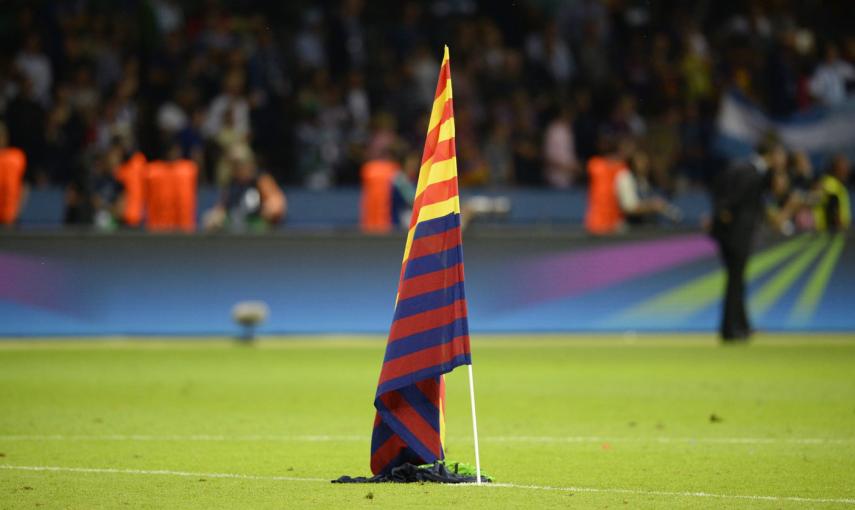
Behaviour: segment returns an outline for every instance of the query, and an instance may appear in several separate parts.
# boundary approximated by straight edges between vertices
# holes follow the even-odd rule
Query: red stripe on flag
[[[469,336],[460,336],[449,342],[388,361],[383,366],[379,383],[383,383],[414,372],[452,361],[456,357],[469,352]],[[433,400],[435,398],[428,396]]]
[[[379,397],[383,403],[390,411],[434,456],[439,457],[440,453],[440,444],[439,433],[433,429],[411,405],[396,391],[388,392]]]
[[[388,341],[392,342],[411,335],[450,324],[455,320],[465,317],[467,313],[465,301],[458,300],[453,303],[440,308],[423,312],[399,319],[392,324]]]
[[[415,383],[418,388],[425,396],[429,400],[438,407],[439,401],[439,386],[436,378],[430,378]]]
[[[421,193],[415,198],[412,216],[411,227],[415,226],[418,222],[418,216],[420,211],[423,206],[444,201],[458,195],[457,177],[431,184]]]
[[[378,474],[399,454],[400,450],[406,447],[406,443],[397,434],[392,434],[379,448],[375,450],[371,457],[371,469],[374,474]]]
[[[447,85],[447,82],[450,77],[450,60],[448,60],[443,62],[439,71],[438,81],[437,86],[435,93],[435,99],[440,97],[443,93]]]
[[[403,300],[426,293],[449,287],[463,280],[460,266],[457,265],[453,267],[414,277],[407,280],[407,285],[404,286],[399,293],[399,300]]]
[[[435,165],[440,162],[444,161],[456,156],[456,149],[455,138],[453,137],[437,143],[434,151],[432,164]]]
[[[414,239],[408,257],[409,260],[420,257],[441,252],[459,245],[461,241],[461,236],[459,227],[454,228],[437,234],[422,237]]]
[[[436,147],[439,142],[439,131],[443,123],[454,116],[453,107],[453,101],[449,99],[445,102],[439,123],[435,126],[427,133],[426,138],[422,161],[421,163],[423,164],[434,155]]]

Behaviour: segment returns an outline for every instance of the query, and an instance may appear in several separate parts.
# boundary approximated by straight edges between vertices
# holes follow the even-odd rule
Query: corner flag
[[[404,463],[418,464],[431,463],[444,458],[444,374],[461,365],[471,364],[464,280],[451,79],[449,50],[445,47],[417,185],[412,217],[405,246],[395,311],[374,403],[376,411],[371,450],[371,469],[374,474],[386,473]]]

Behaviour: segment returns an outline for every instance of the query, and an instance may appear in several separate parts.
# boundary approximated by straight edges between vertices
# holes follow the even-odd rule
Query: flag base
[[[471,473],[471,468],[457,463],[441,462],[419,466],[407,463],[394,468],[387,474],[382,474],[371,477],[357,477],[343,476],[331,482],[333,483],[415,483],[428,482],[454,484],[467,483],[477,483],[477,477]],[[481,482],[492,482],[491,478],[482,473]]]

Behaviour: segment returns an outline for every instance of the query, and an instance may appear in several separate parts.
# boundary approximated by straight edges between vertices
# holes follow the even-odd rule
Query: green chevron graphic
[[[838,234],[834,238],[829,249],[824,254],[819,263],[814,270],[791,311],[788,320],[789,325],[794,326],[806,325],[812,318],[825,291],[845,245],[845,238],[844,234]]]
[[[750,308],[757,316],[761,316],[771,309],[793,285],[800,276],[805,273],[811,263],[828,244],[828,236],[822,236],[812,241],[804,251],[780,270],[755,293],[750,300]]]
[[[641,320],[654,316],[661,322],[666,322],[673,325],[685,321],[692,315],[720,299],[725,277],[723,270],[716,270],[671,290],[665,291],[626,310],[618,315],[617,321],[625,321]],[[779,264],[801,250],[812,239],[809,235],[803,234],[795,238],[762,251],[751,258],[747,270],[747,279],[752,281],[766,274]]]

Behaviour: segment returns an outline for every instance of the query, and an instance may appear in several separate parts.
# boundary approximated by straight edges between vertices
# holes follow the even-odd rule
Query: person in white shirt
[[[578,176],[580,168],[576,152],[572,122],[573,118],[571,110],[565,106],[548,126],[544,135],[543,149],[544,169],[544,178],[549,186],[555,188],[566,188],[572,185]]]
[[[836,45],[830,44],[826,48],[825,60],[818,65],[808,84],[811,95],[827,106],[832,106],[842,103],[847,98],[847,82],[855,81],[855,67],[839,57],[839,53]]]
[[[226,76],[223,83],[223,91],[210,103],[203,129],[204,135],[209,138],[216,138],[227,124],[243,138],[247,138],[250,133],[250,104],[243,91],[244,85],[244,75],[238,71],[231,71]]]
[[[14,63],[17,70],[23,74],[31,83],[34,98],[44,106],[48,105],[50,99],[53,76],[51,64],[48,58],[42,51],[42,45],[39,36],[35,34],[31,34],[27,38],[23,47],[17,56]]]
[[[661,214],[665,214],[672,206],[661,197],[640,192],[640,182],[628,164],[615,176],[615,190],[621,210],[629,219],[640,220]],[[627,136],[620,139],[619,155],[626,161],[630,161],[637,166],[638,170],[642,170],[638,162],[641,158],[632,138]]]

